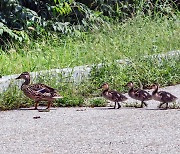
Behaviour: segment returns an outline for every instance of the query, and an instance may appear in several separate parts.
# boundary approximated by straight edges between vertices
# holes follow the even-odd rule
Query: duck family
[[[137,100],[141,101],[141,105],[140,107],[142,108],[144,104],[146,107],[148,106],[146,102],[144,101],[148,101],[153,99],[161,102],[159,106],[157,107],[162,108],[160,107],[164,104],[166,104],[165,110],[166,109],[168,108],[168,103],[173,102],[177,100],[177,97],[168,92],[164,91],[159,91],[158,93],[158,85],[154,85],[151,87],[155,90],[151,94],[146,91],[139,88],[138,89],[134,89],[134,85],[132,81],[130,81],[127,85],[129,88],[128,95],[132,98],[136,100]],[[128,98],[119,92],[113,90],[109,90],[109,85],[106,83],[105,83],[100,87],[103,89],[102,94],[102,96],[106,99],[111,101],[115,103],[114,109],[116,108],[116,104],[118,104],[117,110],[118,109],[122,106],[119,103],[127,100]]]
[[[26,96],[35,101],[35,105],[34,109],[37,110],[38,104],[41,101],[45,101],[49,102],[46,109],[50,110],[49,109],[54,100],[57,99],[63,98],[58,92],[57,90],[51,87],[41,83],[34,84],[30,84],[30,75],[28,72],[24,72],[21,74],[15,79],[23,79],[24,81],[21,86],[21,89]],[[177,97],[168,92],[164,91],[158,91],[159,85],[157,84],[152,85],[152,89],[154,89],[155,90],[151,94],[146,91],[139,88],[137,89],[134,88],[134,84],[131,80],[127,85],[129,88],[128,93],[129,97],[133,98],[133,99],[141,101],[141,108],[144,106],[148,106],[146,102],[152,99],[161,102],[159,106],[158,106],[160,109],[163,104],[166,104],[165,110],[166,109],[168,108],[168,103],[173,102],[177,100]],[[102,89],[102,96],[106,99],[111,101],[115,103],[114,105],[114,109],[118,109],[121,108],[120,102],[124,102],[128,99],[126,96],[119,92],[114,90],[110,90],[109,87],[109,83],[105,83],[101,85],[100,89]]]

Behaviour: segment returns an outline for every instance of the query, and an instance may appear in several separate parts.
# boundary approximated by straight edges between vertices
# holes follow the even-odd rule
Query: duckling
[[[114,109],[116,108],[116,103],[118,105],[117,109],[121,108],[121,105],[118,103],[126,100],[127,100],[127,97],[120,93],[116,91],[110,90],[109,89],[109,85],[106,83],[105,83],[99,88],[102,88],[103,89],[102,96],[108,100],[115,102]]]
[[[31,84],[30,86],[30,74],[27,72],[23,72],[20,76],[15,79],[24,79],[25,81],[21,86],[21,90],[23,91],[26,96],[35,101],[35,108],[34,108],[36,111],[39,102],[42,101],[48,101],[48,104],[46,109],[50,110],[48,109],[50,108],[52,101],[53,101],[58,98],[64,98],[58,94],[56,89],[50,87],[44,84]]]
[[[154,91],[152,93],[152,98],[155,100],[162,102],[163,103],[160,103],[159,107],[160,109],[162,105],[166,103],[166,105],[165,109],[169,108],[168,107],[168,103],[173,102],[177,100],[177,97],[168,92],[164,91],[158,91],[159,85],[158,84],[154,84],[153,86],[152,84],[152,89],[154,89]]]
[[[147,103],[144,102],[152,99],[152,96],[147,92],[141,89],[134,89],[134,87],[133,82],[129,82],[127,85],[130,89],[129,88],[128,95],[132,98],[138,100],[142,101],[141,102],[141,106],[140,107],[142,108],[144,104],[146,107],[148,106]]]

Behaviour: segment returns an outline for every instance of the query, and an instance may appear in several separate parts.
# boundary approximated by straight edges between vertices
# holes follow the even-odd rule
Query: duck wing
[[[53,92],[57,90],[55,89],[50,87],[44,84],[31,84],[33,85],[29,85],[29,88],[33,89],[31,90],[42,92],[42,93],[47,92]]]
[[[123,101],[127,100],[127,97],[120,93],[116,91],[109,91],[109,93],[112,97],[113,100],[118,101]]]
[[[152,97],[149,93],[144,90],[139,89],[135,89],[137,90],[134,90],[134,95],[137,99],[142,100],[148,100],[152,99]]]
[[[32,95],[33,95],[39,98],[40,97],[45,98],[49,97],[56,98],[62,98],[57,92],[57,90],[48,86],[44,84],[33,84],[28,86],[29,91],[31,91]]]
[[[159,91],[158,94],[160,98],[163,102],[175,101],[177,98],[177,97],[168,92],[164,91]]]
[[[140,93],[140,94],[144,99],[145,100],[151,100],[152,98],[151,94],[150,94],[146,91],[145,90],[141,90]]]

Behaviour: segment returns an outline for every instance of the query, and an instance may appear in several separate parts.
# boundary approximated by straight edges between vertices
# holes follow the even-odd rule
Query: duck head
[[[24,72],[20,74],[20,76],[15,79],[19,79],[30,80],[30,74],[28,72]]]
[[[154,84],[150,87],[153,89],[157,89],[159,86],[159,84]]]
[[[108,90],[109,89],[109,85],[106,83],[105,83],[101,85],[100,90],[102,88],[104,90]]]
[[[132,88],[134,85],[132,81],[131,81],[127,83],[127,86],[130,88]]]

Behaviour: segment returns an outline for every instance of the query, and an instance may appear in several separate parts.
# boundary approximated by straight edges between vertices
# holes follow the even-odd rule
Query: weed
[[[1,93],[0,94],[0,110],[6,110],[17,109],[23,107],[28,107],[32,106],[33,102],[31,100],[24,96],[22,92],[20,91],[18,87],[13,85],[12,83],[6,91],[5,92]]]
[[[136,108],[140,107],[140,104],[136,102],[134,103],[127,103],[126,102],[125,107],[131,107]]]
[[[94,107],[105,107],[107,105],[107,101],[102,98],[94,98],[89,100],[89,105],[87,106]]]

